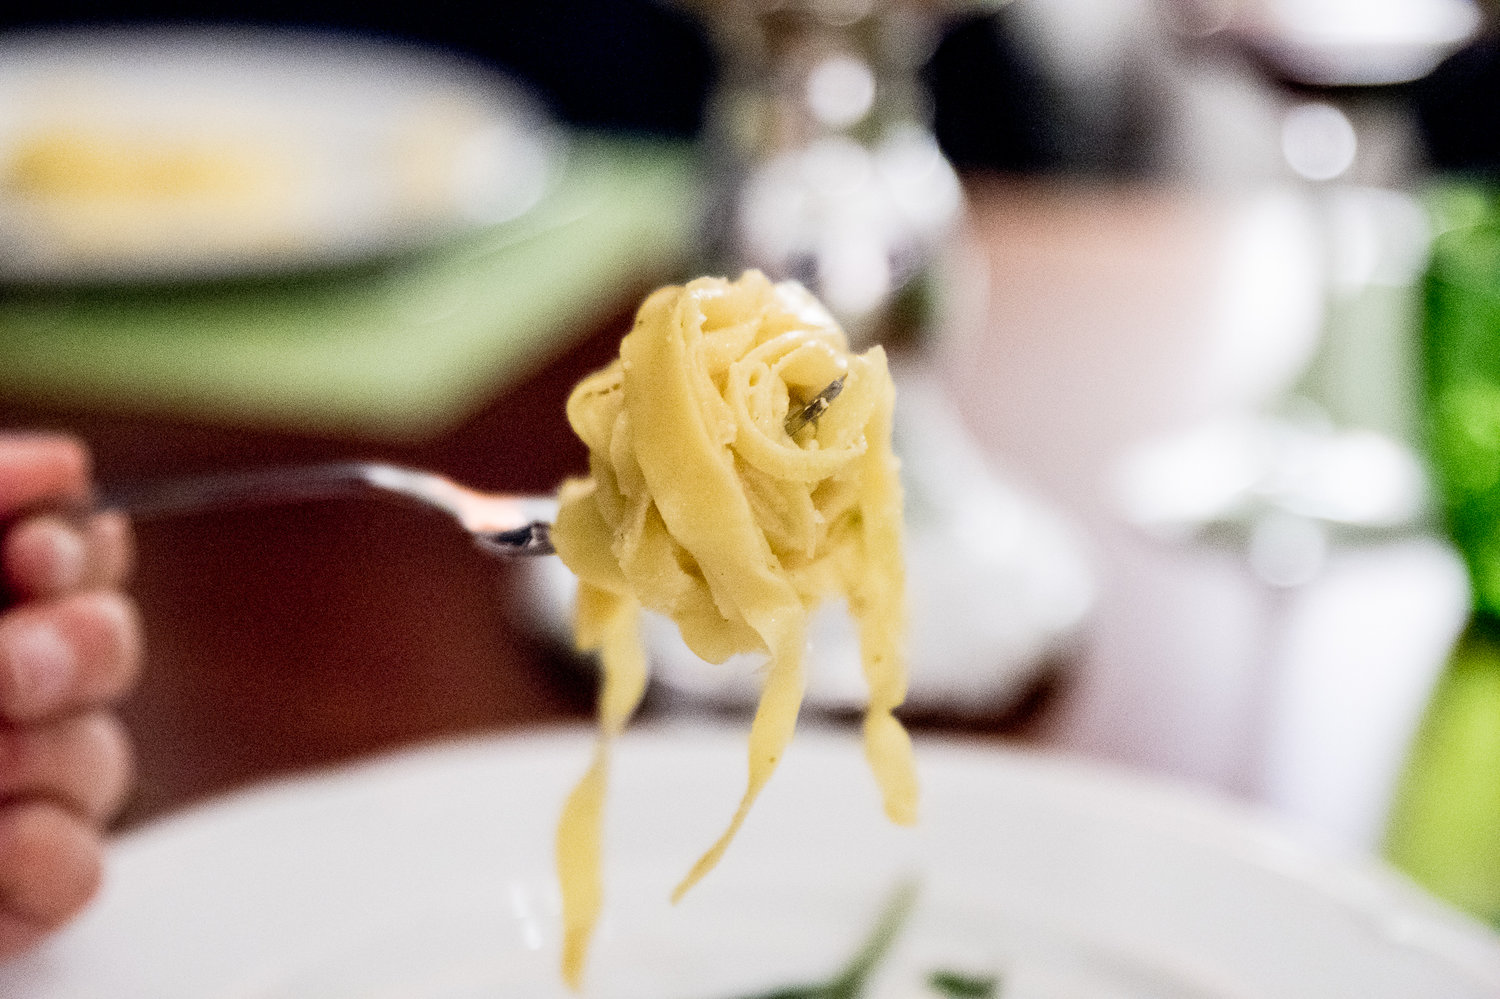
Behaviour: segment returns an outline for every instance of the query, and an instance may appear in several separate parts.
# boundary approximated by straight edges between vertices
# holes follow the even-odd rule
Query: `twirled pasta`
[[[615,362],[580,382],[568,401],[567,418],[590,452],[590,477],[565,482],[552,538],[559,554],[580,580],[575,626],[579,648],[601,650],[604,680],[600,703],[600,737],[592,765],[566,803],[558,828],[557,861],[564,908],[564,977],[576,988],[602,900],[600,853],[603,797],[609,745],[631,715],[646,685],[646,666],[635,622],[642,606],[672,617],[689,647],[710,663],[750,650],[769,654],[761,697],[749,734],[748,787],[725,832],[692,867],[673,895],[678,898],[719,861],[792,737],[804,690],[803,655],[809,611],[826,598],[843,597],[857,621],[870,701],[863,726],[866,752],[891,819],[905,825],[915,821],[917,790],[909,739],[892,712],[905,699],[904,578],[901,551],[901,493],[890,438],[894,391],[881,348],[851,355],[842,331],[822,306],[798,284],[774,284],[752,270],[735,282],[709,277],[657,291],[644,302]],[[785,417],[840,377],[843,390],[820,418],[788,434]]]

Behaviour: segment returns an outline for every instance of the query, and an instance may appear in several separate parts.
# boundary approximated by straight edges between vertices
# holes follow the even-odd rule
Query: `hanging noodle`
[[[580,579],[575,628],[579,648],[601,651],[603,670],[599,739],[592,764],[565,806],[557,834],[557,862],[564,908],[564,978],[577,988],[602,899],[601,826],[609,747],[632,713],[645,687],[646,667],[635,620],[643,606],[673,618],[689,648],[711,663],[751,650],[769,655],[761,696],[749,733],[748,786],[724,833],[691,868],[672,896],[676,900],[717,864],[791,740],[804,690],[803,657],[809,611],[825,598],[844,598],[859,625],[862,663],[870,692],[863,741],[889,817],[902,825],[915,822],[917,791],[909,739],[892,712],[906,696],[900,488],[890,438],[894,391],[881,347],[852,355],[839,327],[815,299],[796,283],[773,284],[753,270],[734,282],[710,277],[659,290],[645,301],[615,363],[579,382],[567,404],[568,419],[590,451],[590,477],[565,482],[552,538],[560,556]],[[840,377],[842,391],[818,418],[788,433],[786,419]]]

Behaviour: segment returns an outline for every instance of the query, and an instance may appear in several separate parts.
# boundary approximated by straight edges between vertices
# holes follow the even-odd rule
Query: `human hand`
[[[76,915],[95,894],[102,871],[104,825],[122,804],[133,770],[128,740],[111,707],[133,684],[142,656],[141,631],[133,603],[121,590],[133,557],[129,523],[117,513],[72,514],[68,508],[84,509],[91,488],[89,454],[76,440],[55,434],[0,433],[0,724],[0,959],[22,952]]]

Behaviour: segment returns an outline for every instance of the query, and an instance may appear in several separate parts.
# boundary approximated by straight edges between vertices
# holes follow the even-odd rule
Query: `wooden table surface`
[[[1275,785],[1275,762],[1289,751],[1277,722],[1283,709],[1310,710],[1266,685],[1284,625],[1317,591],[1286,595],[1257,584],[1236,552],[1163,546],[1125,524],[1109,488],[1111,468],[1134,443],[1222,412],[1254,405],[1283,373],[1258,355],[1246,318],[1237,240],[1258,209],[1244,200],[1148,189],[1080,189],[979,178],[970,181],[971,220],[951,259],[956,292],[929,349],[974,430],[996,462],[1078,521],[1099,567],[1100,606],[1076,651],[1032,697],[1006,714],[966,725],[969,733],[1080,753],[1297,810],[1327,787],[1301,787],[1296,801]],[[124,712],[140,749],[139,785],[122,824],[134,824],[251,782],[448,735],[588,719],[593,690],[569,658],[518,624],[513,569],[484,557],[443,521],[375,501],[342,501],[141,523],[134,590],[146,621],[149,667]],[[565,427],[562,404],[573,381],[610,358],[634,308],[631,300],[542,370],[509,388],[461,427],[421,445],[397,446],[0,403],[0,426],[42,425],[74,429],[94,447],[102,481],[273,463],[371,458],[433,469],[485,490],[545,491],[584,466],[584,453]],[[1414,623],[1400,690],[1369,709],[1383,724],[1362,764],[1302,731],[1294,752],[1326,755],[1324,785],[1344,787],[1347,808],[1304,817],[1365,840],[1453,625],[1437,611]],[[1295,281],[1261,289],[1266,324],[1301,324]],[[1419,565],[1432,543],[1417,537],[1414,557]],[[1274,239],[1258,252],[1285,255]]]

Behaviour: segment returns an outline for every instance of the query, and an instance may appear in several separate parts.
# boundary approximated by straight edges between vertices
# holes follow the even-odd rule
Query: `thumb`
[[[91,467],[87,448],[75,438],[60,433],[20,431],[0,432],[0,521],[36,506],[84,501],[90,492]]]

